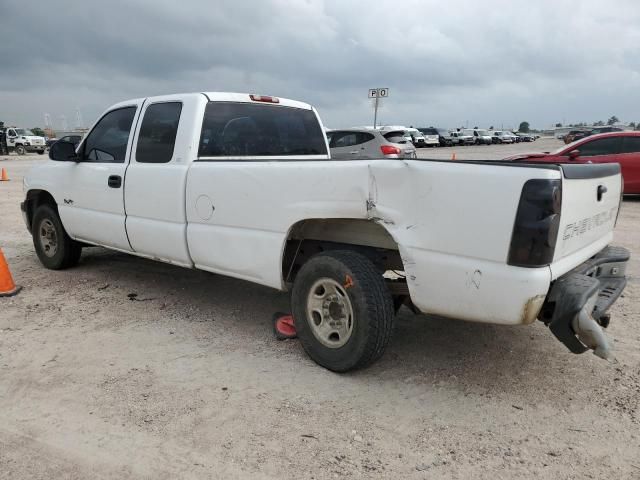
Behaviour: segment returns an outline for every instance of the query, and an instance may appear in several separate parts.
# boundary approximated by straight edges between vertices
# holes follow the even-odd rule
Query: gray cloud
[[[28,126],[43,125],[43,111],[51,114],[54,122],[64,114],[73,126],[77,107],[88,124],[110,104],[127,98],[183,91],[227,90],[265,93],[302,100],[316,105],[328,126],[371,124],[373,112],[365,94],[369,87],[384,86],[392,90],[379,115],[383,122],[419,125],[515,125],[524,119],[541,128],[557,122],[602,120],[613,114],[627,121],[640,121],[636,98],[640,85],[640,5],[634,0],[612,2],[608,7],[600,1],[563,2],[461,1],[455,2],[408,0],[404,2],[319,0],[295,1],[274,0],[248,1],[136,1],[82,2],[59,0],[45,10],[40,2],[3,3],[0,24],[0,120]]]

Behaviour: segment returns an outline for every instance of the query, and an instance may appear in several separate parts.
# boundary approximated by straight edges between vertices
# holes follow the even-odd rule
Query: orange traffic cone
[[[456,154],[457,153],[453,152],[451,158],[451,160],[456,160]]]
[[[21,287],[15,285],[13,280],[8,266],[2,251],[0,248],[0,297],[12,296],[18,293],[21,289]]]
[[[9,181],[9,179],[5,168],[3,167],[1,171],[0,180],[1,181]]]

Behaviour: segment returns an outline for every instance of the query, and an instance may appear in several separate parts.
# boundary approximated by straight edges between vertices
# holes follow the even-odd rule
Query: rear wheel
[[[347,250],[326,252],[316,255],[303,265],[296,277],[292,293],[292,307],[297,333],[306,352],[316,363],[332,371],[343,372],[368,366],[382,356],[391,338],[394,322],[394,307],[393,300],[382,275],[368,258],[358,253]]]
[[[32,226],[32,234],[34,246],[37,254],[42,264],[47,268],[55,270],[68,268],[77,264],[80,258],[82,250],[82,246],[68,236],[61,222],[57,212],[51,205],[46,204],[39,206],[34,215]]]
[[[37,153],[40,155],[44,154],[44,150],[39,150]]]

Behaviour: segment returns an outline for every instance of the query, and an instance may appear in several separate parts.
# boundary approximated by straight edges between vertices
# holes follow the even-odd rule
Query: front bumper
[[[610,345],[602,329],[608,326],[611,316],[606,312],[618,298],[626,286],[626,266],[630,256],[629,251],[624,248],[608,246],[581,265],[564,275],[554,282],[542,308],[539,318],[548,325],[553,334],[573,353],[582,353],[592,348],[597,356],[606,359],[613,359]]]

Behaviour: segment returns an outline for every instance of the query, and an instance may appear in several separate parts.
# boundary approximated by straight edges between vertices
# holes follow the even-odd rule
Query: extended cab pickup
[[[338,372],[368,365],[382,355],[393,331],[395,310],[404,304],[419,312],[472,321],[507,325],[530,324],[537,318],[549,325],[554,334],[574,353],[592,349],[603,358],[612,355],[602,329],[609,321],[607,310],[625,287],[626,250],[609,246],[620,205],[621,179],[618,165],[538,165],[491,162],[458,162],[411,159],[331,160],[321,121],[312,106],[287,99],[244,94],[210,92],[135,99],[112,106],[101,116],[77,148],[65,141],[53,144],[48,162],[34,168],[25,178],[22,210],[38,256],[46,268],[59,269],[77,264],[83,247],[97,245],[168,263],[223,274],[291,292],[292,312],[303,347],[318,364]]]

